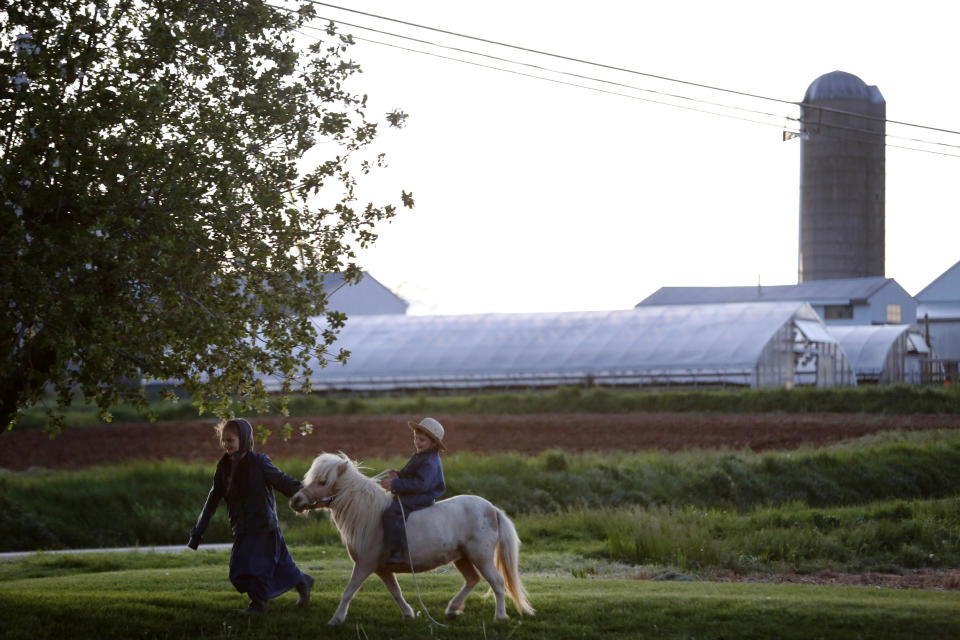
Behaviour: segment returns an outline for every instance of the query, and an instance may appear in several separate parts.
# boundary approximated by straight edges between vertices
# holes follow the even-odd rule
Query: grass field
[[[453,622],[441,617],[445,606],[461,583],[452,567],[418,575],[422,598],[432,616],[448,626],[438,627],[422,616],[406,621],[378,579],[370,579],[356,597],[343,627],[326,627],[349,575],[350,561],[340,546],[294,548],[297,562],[318,579],[309,609],[296,609],[294,593],[275,599],[267,616],[251,617],[234,611],[247,603],[227,582],[228,553],[216,551],[176,554],[45,555],[0,563],[0,638],[32,640],[46,638],[465,638],[489,639],[644,638],[769,638],[812,639],[960,638],[960,592],[878,589],[859,587],[656,581],[620,575],[586,578],[555,570],[551,566],[576,564],[575,557],[522,555],[521,569],[537,615],[520,617],[508,602],[509,621],[493,622],[493,600],[483,598],[480,586],[469,599],[465,614]],[[409,603],[420,610],[410,576],[399,577]]]
[[[227,580],[227,552],[49,555],[0,562],[0,638],[509,638],[804,638],[960,638],[960,590],[956,590],[960,548],[960,429],[908,433],[888,432],[829,447],[770,452],[706,451],[573,454],[555,449],[536,456],[455,454],[444,459],[449,494],[476,492],[508,510],[522,538],[521,571],[538,615],[494,623],[492,601],[473,594],[463,617],[442,628],[422,617],[405,621],[380,582],[372,578],[355,599],[344,627],[326,628],[348,578],[350,562],[325,514],[297,517],[280,500],[281,523],[296,560],[319,579],[310,609],[297,610],[293,593],[276,600],[268,616],[251,618],[233,611],[246,605]],[[170,461],[130,463],[72,471],[0,472],[0,544],[5,550],[184,543],[209,487],[213,465]],[[903,589],[746,581],[790,574],[809,576],[818,571],[902,573],[949,570],[952,580],[944,589]],[[449,567],[419,576],[423,599],[433,616],[439,617],[461,582]],[[206,534],[206,543],[230,540],[223,508]],[[291,475],[302,476],[309,460],[278,461]],[[398,459],[367,461],[372,471],[403,463]],[[409,575],[400,582],[413,605],[417,598]],[[725,575],[741,582],[709,581]]]
[[[886,433],[826,448],[764,453],[713,451],[575,454],[552,450],[538,456],[453,454],[444,460],[449,495],[474,492],[505,509],[515,521],[527,548],[536,551],[568,551],[635,564],[657,564],[691,572],[716,568],[739,572],[764,571],[894,571],[898,569],[941,569],[960,568],[960,429],[911,433]],[[184,543],[208,491],[214,465],[168,461],[132,463],[73,471],[43,471],[0,474],[0,551],[177,544]],[[297,518],[281,499],[279,513],[286,539],[295,545],[335,544],[338,536],[325,517]],[[206,542],[229,542],[231,538],[222,507],[207,533]],[[310,461],[304,460],[279,461],[290,474],[301,477]],[[399,459],[367,461],[372,471],[401,465]]]
[[[695,390],[628,389],[564,387],[544,390],[493,391],[470,393],[360,397],[322,394],[294,394],[286,398],[287,409],[281,410],[282,398],[274,397],[263,413],[249,415],[270,417],[287,416],[429,414],[521,414],[551,412],[569,413],[682,412],[735,413],[797,413],[820,412],[887,414],[960,414],[960,388],[956,386],[883,385],[848,388],[743,389]],[[64,424],[74,428],[116,422],[188,421],[206,417],[187,397],[173,402],[154,397],[142,408],[125,405],[114,406],[106,417],[95,405],[78,400],[63,410]],[[28,408],[15,424],[16,429],[46,429],[50,423],[47,407],[56,406],[53,398],[44,403]]]

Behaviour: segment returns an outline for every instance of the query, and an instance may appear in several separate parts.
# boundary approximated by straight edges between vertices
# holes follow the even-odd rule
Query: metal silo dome
[[[855,75],[840,70],[819,76],[808,88],[801,106],[801,169],[799,281],[885,276],[885,101],[877,86],[869,86]]]
[[[860,78],[855,75],[838,70],[818,77],[808,88],[804,97],[804,103],[812,103],[822,101],[840,99],[858,100],[873,103],[878,96],[880,102],[884,100],[877,90],[873,91]]]

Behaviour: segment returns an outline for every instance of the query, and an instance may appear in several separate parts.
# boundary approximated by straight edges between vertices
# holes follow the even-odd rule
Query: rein
[[[409,563],[411,575],[416,591],[419,602],[423,611],[430,620],[431,622],[440,627],[446,627],[447,625],[439,622],[433,618],[423,601],[420,591],[419,585],[417,580],[412,557],[409,552],[409,544],[408,546],[407,555]],[[404,531],[406,531],[406,514],[402,502],[398,496],[397,500],[399,504],[400,508]]]

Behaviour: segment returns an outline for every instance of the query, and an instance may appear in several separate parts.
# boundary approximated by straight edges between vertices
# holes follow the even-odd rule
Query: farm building
[[[808,302],[828,325],[912,324],[917,321],[916,302],[894,279],[881,277],[860,278],[808,281],[793,285],[765,286],[701,287],[662,287],[639,303],[638,307],[653,305],[737,303],[744,302],[795,301]]]
[[[811,306],[798,301],[742,304],[649,306],[617,311],[519,314],[487,314],[444,316],[356,316],[347,321],[331,351],[343,348],[352,352],[346,365],[313,366],[312,386],[317,390],[396,390],[419,389],[531,387],[570,384],[632,385],[736,385],[759,388],[813,384],[824,386],[857,384],[849,362]]]
[[[362,315],[387,314],[405,314],[409,304],[366,272],[364,272],[358,283],[347,283],[340,273],[329,273],[324,276],[324,289],[328,292],[330,308],[344,313],[349,317]]]
[[[931,352],[923,337],[908,325],[861,325],[857,326],[830,326],[828,330],[846,354],[857,376],[858,384],[869,383],[889,384],[896,383],[919,383],[931,379],[931,372],[926,369]]]
[[[950,367],[953,379],[957,380],[957,363],[960,359],[960,261],[951,267],[916,295],[916,299],[918,303],[917,320],[929,334],[929,342],[946,366]]]

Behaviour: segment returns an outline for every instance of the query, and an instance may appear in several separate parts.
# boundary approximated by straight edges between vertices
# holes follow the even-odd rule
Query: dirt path
[[[757,451],[830,444],[886,430],[918,430],[960,427],[960,417],[932,415],[894,416],[855,414],[785,414],[716,415],[665,413],[624,414],[443,415],[435,415],[447,429],[446,442],[451,453],[461,451],[491,452],[510,451],[533,454],[556,447],[575,452],[654,449],[670,451],[699,448],[751,449]],[[0,434],[0,468],[23,470],[33,467],[57,469],[78,468],[136,459],[168,459],[214,461],[220,454],[213,433],[214,420],[188,422],[170,422],[68,429],[52,440],[39,431],[17,431]],[[407,419],[418,420],[421,416],[327,416],[290,419],[295,427],[305,421],[315,426],[311,436],[294,435],[287,443],[274,434],[266,445],[256,447],[276,458],[312,456],[321,451],[343,451],[354,458],[405,456],[411,448]],[[276,432],[283,420],[255,420]]]

